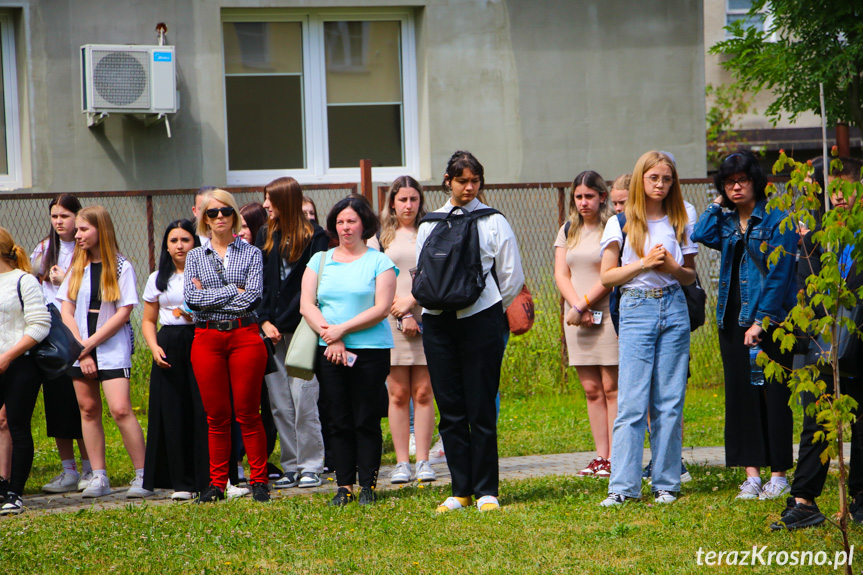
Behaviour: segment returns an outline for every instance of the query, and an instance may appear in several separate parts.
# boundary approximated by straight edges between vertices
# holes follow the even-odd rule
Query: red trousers
[[[213,485],[224,490],[227,484],[231,450],[231,397],[235,417],[240,426],[250,467],[251,483],[268,483],[266,438],[260,415],[261,390],[267,359],[267,351],[258,331],[259,327],[255,324],[224,332],[213,329],[196,329],[191,351],[191,361],[207,417],[210,466],[210,479]]]

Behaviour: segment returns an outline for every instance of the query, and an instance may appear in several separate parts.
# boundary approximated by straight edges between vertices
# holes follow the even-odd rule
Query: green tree
[[[846,121],[863,129],[863,2],[847,0],[825,0],[818,2],[807,0],[753,0],[750,15],[767,14],[765,31],[753,27],[745,28],[742,20],[725,27],[732,37],[715,45],[708,51],[712,54],[725,54],[728,58],[722,65],[732,73],[742,88],[756,92],[764,88],[771,89],[777,98],[766,108],[766,115],[776,123],[784,114],[792,120],[807,110],[820,115],[819,82],[824,85],[828,125]]]
[[[790,350],[796,339],[794,332],[809,334],[810,338],[822,337],[826,343],[834,343],[820,364],[786,371],[781,365],[768,359],[765,353],[759,355],[759,364],[765,365],[765,375],[787,384],[792,392],[791,402],[796,402],[801,393],[810,392],[818,399],[808,407],[808,415],[814,415],[823,428],[813,439],[824,443],[823,461],[833,457],[839,464],[840,527],[845,551],[849,552],[848,523],[847,467],[843,455],[843,445],[851,423],[855,421],[856,401],[842,392],[837,353],[841,326],[847,330],[845,337],[863,337],[862,329],[840,314],[840,306],[851,310],[863,300],[863,288],[851,289],[840,267],[840,255],[850,245],[852,264],[859,271],[863,266],[863,185],[838,178],[829,183],[827,193],[845,198],[849,205],[824,212],[819,225],[813,214],[823,208],[819,201],[820,185],[811,181],[812,163],[797,163],[782,152],[774,167],[774,173],[791,166],[792,171],[784,192],[776,193],[775,184],[770,184],[768,209],[782,209],[788,216],[780,223],[781,229],[798,228],[798,222],[803,222],[806,228],[813,230],[812,241],[820,252],[821,271],[807,278],[805,288],[798,293],[798,303],[773,333],[774,340],[780,341],[783,350]],[[775,264],[783,250],[777,246],[768,259],[771,265]],[[834,393],[828,393],[823,377],[832,378]],[[831,168],[838,167],[838,159],[834,159]],[[762,251],[771,248],[764,243]],[[827,375],[819,373],[826,367]],[[770,321],[765,318],[765,330]],[[846,566],[846,572],[850,575],[850,566]]]
[[[710,104],[706,116],[706,142],[708,166],[717,167],[723,158],[733,150],[738,150],[745,141],[734,129],[735,117],[748,113],[751,105],[751,96],[736,84],[723,84],[716,86],[710,84],[706,86],[705,94]]]

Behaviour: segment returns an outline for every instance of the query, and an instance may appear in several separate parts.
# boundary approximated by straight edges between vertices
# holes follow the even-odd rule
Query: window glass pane
[[[727,7],[729,11],[747,11],[751,8],[752,0],[727,0]]]
[[[361,158],[371,158],[374,166],[404,166],[403,147],[401,52],[401,25],[399,21],[339,21],[324,23],[329,149],[330,167],[356,167]]]
[[[226,74],[302,73],[302,49],[301,22],[262,23],[258,22],[230,22],[223,25],[224,38],[225,70]]]
[[[4,76],[3,59],[6,55],[2,53],[2,41],[6,39],[0,36],[0,174],[9,175],[7,145],[7,130],[5,108],[6,110],[6,103],[5,84],[3,80]]]
[[[298,75],[270,75],[266,76],[226,76],[226,92],[229,170],[301,169],[305,167],[304,142],[302,108],[302,77]]]
[[[743,25],[744,29],[754,27],[758,30],[763,30],[764,16],[760,14],[753,17],[750,17],[745,14],[727,14],[726,21],[726,25],[730,25],[736,21],[743,21]]]
[[[228,163],[231,170],[305,169],[302,57],[302,28],[299,22],[260,23],[255,22],[223,23],[226,76],[226,97],[228,140]]]

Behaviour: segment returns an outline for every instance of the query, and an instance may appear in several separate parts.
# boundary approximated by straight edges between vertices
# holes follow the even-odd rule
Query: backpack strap
[[[469,217],[476,219],[496,214],[504,214],[493,208],[483,208],[472,211],[468,211],[458,206],[454,206],[449,212],[431,212],[425,215],[419,223],[444,221],[452,217]],[[457,209],[460,213],[455,213]]]

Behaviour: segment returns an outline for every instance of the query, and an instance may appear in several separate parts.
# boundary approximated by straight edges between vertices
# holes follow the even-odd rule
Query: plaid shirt
[[[187,304],[193,311],[194,321],[212,321],[231,320],[242,317],[255,317],[254,309],[259,305],[262,293],[262,279],[263,275],[262,258],[260,250],[237,237],[227,248],[227,270],[223,265],[222,258],[209,246],[195,248],[188,253],[184,273],[184,297]],[[197,289],[192,280],[198,278],[202,285],[202,289]],[[244,289],[243,294],[238,291],[238,287]]]

